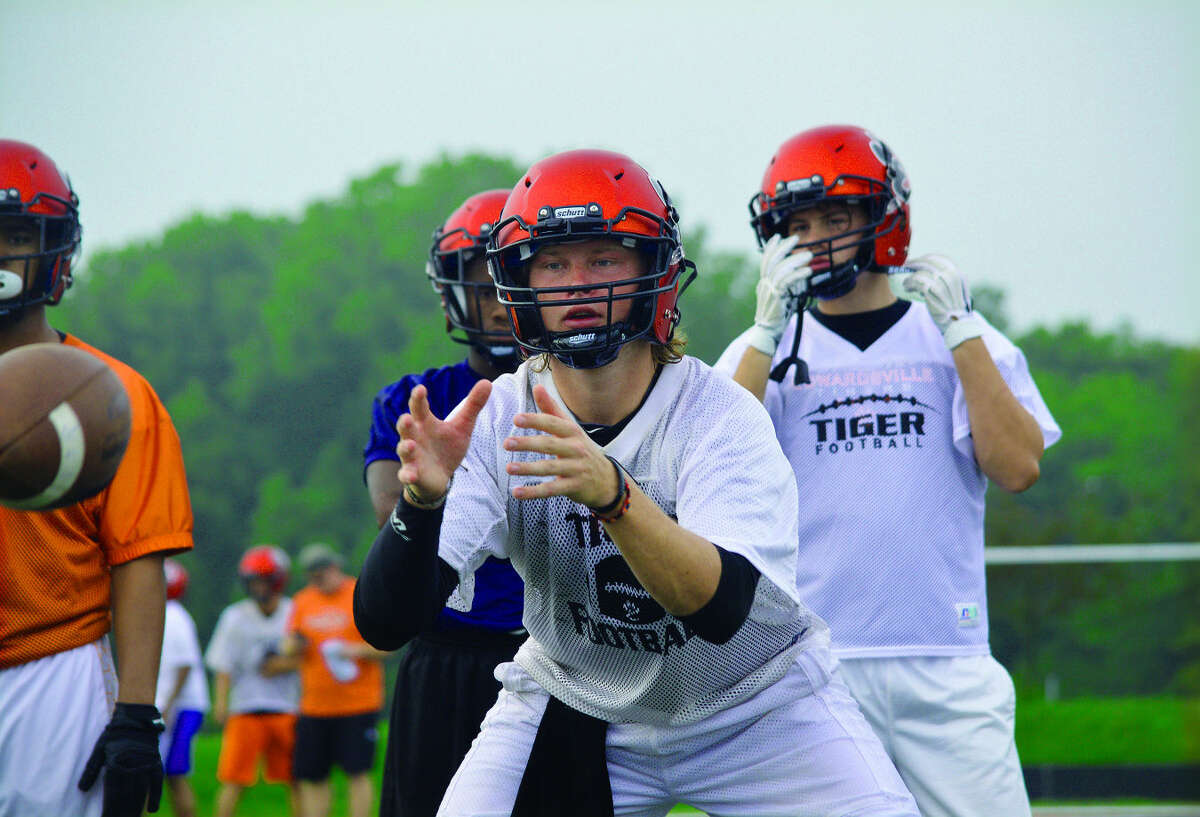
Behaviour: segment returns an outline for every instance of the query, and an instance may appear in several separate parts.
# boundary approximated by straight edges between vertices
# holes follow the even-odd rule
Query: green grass
[[[1032,700],[1017,703],[1017,738],[1022,762],[1027,765],[1054,764],[1060,765],[1179,764],[1200,763],[1200,699],[1148,698],[1120,698],[1112,699],[1080,699],[1052,702]],[[198,814],[202,817],[212,815],[218,784],[214,777],[221,738],[216,732],[198,734],[194,748],[194,766],[190,779],[197,798]],[[238,809],[237,817],[281,817],[289,813],[287,790],[285,786],[260,784],[245,791]],[[339,771],[334,771],[332,817],[343,817],[347,814],[345,778]],[[374,774],[376,798],[378,796],[387,728],[383,723]],[[698,814],[696,810],[680,805],[672,814]],[[165,797],[159,815],[174,817]]]
[[[213,813],[219,785],[215,775],[220,746],[220,735],[216,732],[201,732],[194,741],[193,769],[189,777],[197,802],[197,817],[210,817]],[[245,790],[236,812],[237,817],[284,817],[290,813],[287,786],[261,783]],[[332,779],[333,794],[330,817],[344,817],[348,813],[345,776],[335,768]],[[383,764],[383,753],[386,742],[386,724],[381,724],[375,767],[373,771],[375,799],[373,816],[377,811]],[[175,817],[165,790],[162,803],[158,817]],[[672,810],[672,814],[700,814],[697,810],[684,806]]]
[[[1114,765],[1191,764],[1200,763],[1200,699],[1154,698],[1094,698],[1054,701],[1032,700],[1018,702],[1016,734],[1021,761],[1026,765],[1056,764],[1061,765]]]
[[[220,734],[216,732],[204,732],[196,736],[193,745],[193,767],[189,779],[197,800],[197,817],[210,817],[214,812],[216,797],[220,785],[215,777],[220,745]],[[283,817],[290,813],[288,786],[261,783],[244,791],[236,813],[240,817]],[[335,768],[332,779],[333,792],[331,817],[347,814],[347,806],[345,776]],[[381,737],[374,771],[375,793],[379,791],[384,743]],[[159,813],[163,817],[176,817],[168,803],[168,795],[164,789],[163,805]]]

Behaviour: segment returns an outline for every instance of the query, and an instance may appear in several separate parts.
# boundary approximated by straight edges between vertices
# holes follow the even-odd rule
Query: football
[[[22,510],[45,510],[67,506],[97,494],[110,483],[123,457],[131,431],[130,400],[117,374],[101,359],[80,349],[58,343],[40,343],[18,347],[0,355],[0,505]]]

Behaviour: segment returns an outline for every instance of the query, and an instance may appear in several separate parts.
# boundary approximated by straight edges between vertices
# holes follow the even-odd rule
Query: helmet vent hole
[[[527,188],[531,187],[532,183],[531,179],[527,176],[524,181],[526,188]]]
[[[840,152],[845,148],[845,144],[843,143],[844,144],[839,144],[834,150],[835,153]]]
[[[616,172],[614,176],[614,180],[619,180],[623,177],[624,173],[624,170],[620,170]]]

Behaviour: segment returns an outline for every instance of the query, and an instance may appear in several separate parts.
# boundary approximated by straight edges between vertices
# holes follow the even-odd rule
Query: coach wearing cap
[[[300,657],[301,710],[296,729],[294,775],[299,787],[301,813],[311,816],[328,814],[330,803],[329,774],[335,762],[347,776],[351,817],[367,817],[372,808],[370,773],[374,760],[377,735],[376,723],[383,706],[383,675],[381,660],[390,654],[373,648],[364,641],[354,626],[352,608],[355,580],[343,572],[344,557],[330,545],[318,541],[303,547],[297,559],[309,582],[295,595],[282,652]]]

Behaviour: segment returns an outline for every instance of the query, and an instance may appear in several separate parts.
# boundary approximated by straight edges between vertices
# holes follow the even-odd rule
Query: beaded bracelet
[[[443,494],[431,501],[423,501],[415,494],[410,483],[406,483],[403,492],[405,501],[414,508],[421,510],[435,510],[443,505],[448,495],[454,477],[451,477]]]
[[[617,473],[619,482],[618,493],[614,501],[603,507],[591,509],[593,515],[598,521],[606,523],[615,521],[621,518],[630,507],[632,493],[628,479],[624,471],[614,458],[606,455],[607,459],[612,462]]]

